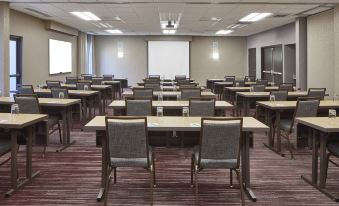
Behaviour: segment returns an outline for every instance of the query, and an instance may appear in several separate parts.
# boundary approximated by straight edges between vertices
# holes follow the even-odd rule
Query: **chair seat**
[[[201,159],[200,162],[200,167],[203,168],[215,168],[226,169],[237,168],[237,159]],[[199,147],[197,146],[195,147],[194,148],[194,154],[195,162],[198,162],[199,156]]]
[[[339,157],[339,141],[330,141],[329,143],[328,141],[327,147],[328,151],[334,155],[334,156]]]
[[[279,125],[281,130],[288,131],[289,131],[291,126],[292,120],[290,119],[281,119],[280,121],[280,125]]]
[[[148,165],[147,158],[112,158],[112,157],[110,158],[111,162],[111,166],[114,167],[148,167]],[[153,149],[149,148],[149,154],[148,152],[149,157],[150,165],[152,164],[152,150]]]
[[[11,142],[9,137],[10,136],[2,133],[0,133],[1,136],[0,141],[0,156],[4,155],[5,154],[10,150],[11,146]]]

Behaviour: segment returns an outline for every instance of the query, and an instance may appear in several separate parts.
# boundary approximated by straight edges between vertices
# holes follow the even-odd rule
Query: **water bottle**
[[[159,117],[163,116],[163,107],[160,106],[156,108],[158,109],[156,110],[157,112],[157,116]]]
[[[59,92],[59,96],[58,94],[59,98],[60,99],[64,99],[65,97],[65,96],[64,92]]]
[[[19,105],[17,104],[13,104],[11,107],[11,114],[19,114]]]
[[[181,99],[181,93],[178,93],[177,96],[177,101],[180,101]]]
[[[183,110],[182,111],[183,117],[188,117],[189,115],[189,108],[187,107],[183,107]]]
[[[270,94],[272,95],[269,96],[270,101],[274,101],[273,102],[275,101],[275,95]]]
[[[88,85],[84,85],[84,90],[89,90],[89,89]]]

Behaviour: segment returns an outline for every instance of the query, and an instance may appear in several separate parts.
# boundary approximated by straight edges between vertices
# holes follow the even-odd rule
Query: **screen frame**
[[[73,46],[72,42],[68,41],[67,41],[56,39],[49,38],[48,41],[48,75],[51,76],[63,75],[68,74],[72,74],[73,70]],[[71,62],[71,71],[69,72],[63,72],[55,73],[51,74],[50,71],[51,62],[50,61],[50,40],[60,41],[70,43],[71,45],[71,55],[72,53]]]

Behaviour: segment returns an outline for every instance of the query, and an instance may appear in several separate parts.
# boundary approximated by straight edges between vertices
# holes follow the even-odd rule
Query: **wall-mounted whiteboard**
[[[72,43],[70,42],[61,41],[52,39],[49,39],[49,74],[72,73]]]
[[[165,77],[167,79],[174,79],[175,75],[186,75],[186,77],[189,77],[189,41],[148,41],[148,75],[161,75],[161,77]]]

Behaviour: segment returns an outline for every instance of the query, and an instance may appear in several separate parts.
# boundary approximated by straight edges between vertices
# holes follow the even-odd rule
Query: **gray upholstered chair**
[[[328,173],[328,166],[329,162],[333,163],[335,166],[339,167],[339,165],[335,162],[330,159],[331,156],[333,156],[337,158],[339,158],[339,143],[337,134],[334,135],[336,136],[330,136],[330,137],[327,144],[327,150],[329,153],[327,154],[326,161],[325,182],[326,184],[326,181]]]
[[[67,76],[66,79],[66,84],[76,84],[78,82],[78,78],[77,77]]]
[[[188,84],[182,84],[178,87],[183,88],[201,88],[199,87],[194,83],[190,83]]]
[[[153,202],[153,188],[156,184],[154,158],[154,154],[149,144],[148,138],[147,121],[146,117],[106,117],[106,131],[109,159],[108,157],[109,167],[109,174],[107,175],[108,179],[106,181],[107,188],[106,189],[106,194],[108,194],[109,187],[110,183],[110,173],[114,170],[114,185],[117,182],[116,175],[117,168],[122,167],[136,167],[145,168],[150,171],[150,180],[151,202]]]
[[[179,79],[177,80],[178,86],[184,85],[191,84],[191,81],[188,79]]]
[[[215,100],[213,99],[209,100],[205,100],[193,98],[192,97],[189,101],[189,115],[192,116],[202,116],[211,117],[215,116]]]
[[[41,111],[38,98],[37,95],[33,94],[34,95],[28,94],[18,94],[14,96],[15,102],[15,103],[19,105],[19,112],[23,114],[41,114]],[[62,142],[62,138],[60,122],[58,117],[49,115],[45,126],[46,130],[44,133],[46,138],[44,141],[45,144],[43,153],[45,153],[45,150],[48,143],[48,139],[49,135],[55,131],[56,129],[53,129],[56,124],[59,132],[60,143]],[[49,133],[50,128],[51,129],[52,129],[51,133]]]
[[[260,85],[262,85],[267,86],[268,84],[268,80],[266,79],[257,79],[256,83]]]
[[[133,88],[133,97],[137,98],[141,98],[152,99],[153,97],[153,89],[151,88]]]
[[[50,89],[55,87],[60,88],[61,86],[61,82],[59,81],[50,80],[46,80],[47,89],[48,87]]]
[[[292,83],[281,83],[279,86],[279,90],[283,90],[292,91],[294,90],[293,85]]]
[[[255,84],[257,85],[252,85],[253,91],[254,92],[264,92],[265,91],[265,87],[267,86],[260,84]]]
[[[293,145],[291,144],[290,137],[291,134],[294,133],[295,127],[295,119],[299,117],[316,117],[318,112],[320,101],[318,98],[298,98],[298,99],[295,111],[292,119],[281,119],[280,122],[280,131],[276,131],[281,133],[281,137],[282,137],[287,140],[288,144],[288,149],[290,153],[291,157],[291,159],[294,159],[293,150]]]
[[[182,88],[180,89],[181,95],[181,100],[185,100],[187,101],[191,98],[201,98],[201,89],[199,88]]]
[[[150,83],[153,84],[160,84],[160,79],[154,78],[152,79],[145,79],[144,82],[146,84]]]
[[[255,76],[245,76],[244,81],[247,82],[255,82]]]
[[[175,75],[175,81],[184,80],[186,80],[186,75]]]
[[[156,79],[160,81],[160,75],[150,75],[149,74],[148,79]]]
[[[196,197],[198,194],[198,174],[201,170],[210,168],[213,169],[230,169],[230,182],[232,186],[232,171],[235,171],[238,177],[240,188],[242,206],[244,202],[242,176],[240,168],[241,142],[242,134],[242,118],[202,118],[201,123],[200,144],[194,148],[194,150],[191,161],[191,185],[193,185],[193,179],[194,181],[195,191]]]
[[[226,82],[234,82],[235,80],[235,76],[226,76],[224,77],[225,81]]]
[[[11,147],[11,142],[10,135],[4,131],[0,130],[0,137],[1,135],[0,142],[0,157],[8,153],[9,151],[10,153]],[[0,163],[0,166],[4,164],[10,160],[10,158],[7,158],[7,159]]]
[[[93,77],[92,80],[92,85],[102,85],[103,79],[102,77]]]
[[[160,82],[158,83],[145,83],[144,88],[152,88],[154,92],[155,91],[161,91],[161,89]]]
[[[64,88],[62,88],[52,87],[51,90],[52,98],[61,98],[63,96],[64,99],[68,99],[69,97],[68,89]]]
[[[76,85],[76,89],[79,90],[91,90],[91,83],[87,82],[77,82]]]
[[[309,97],[318,98],[322,100],[323,100],[326,92],[326,88],[309,88],[308,90],[308,94],[307,96]]]
[[[34,94],[34,90],[32,85],[19,85],[17,88],[17,93],[20,94]]]
[[[81,78],[82,76],[84,80],[88,80],[91,81],[93,76],[92,74],[81,74]]]
[[[244,80],[234,80],[233,83],[233,87],[237,87],[235,86],[240,87],[244,87],[245,85],[245,84]]]
[[[152,100],[150,99],[127,99],[125,100],[126,110],[126,115],[129,116],[151,116],[152,114]]]
[[[280,90],[278,91],[272,91],[271,90],[270,95],[274,95],[275,97],[275,101],[286,101],[288,96],[288,91],[286,90]]]
[[[106,81],[113,81],[114,75],[103,75],[103,80]]]

